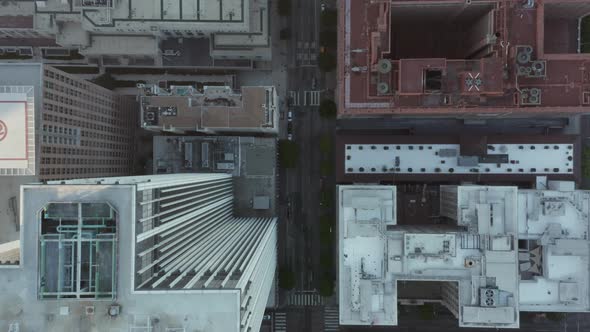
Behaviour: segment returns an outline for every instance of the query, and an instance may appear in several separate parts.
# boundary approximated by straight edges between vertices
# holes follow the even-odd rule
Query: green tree
[[[322,27],[322,29],[333,29],[337,28],[338,19],[337,12],[336,10],[324,10],[321,14],[320,19],[320,23]]]
[[[332,223],[333,218],[327,215],[325,215],[320,217],[320,239],[323,245],[326,245],[330,249],[332,245],[334,240],[334,236],[332,235],[334,231],[333,227],[333,221]],[[323,254],[319,259],[323,260]],[[331,266],[331,264],[328,265]]]
[[[334,200],[334,192],[330,189],[325,189],[320,192],[321,198],[320,196],[321,201],[321,205],[327,208],[331,208],[333,206]]]
[[[283,40],[287,40],[291,39],[291,30],[288,28],[284,28],[280,30],[280,39]]]
[[[295,286],[295,274],[289,269],[285,267],[281,267],[280,269],[279,267],[279,287],[283,289],[288,289],[286,290],[293,289]]]
[[[326,297],[332,296],[334,291],[334,279],[329,276],[328,274],[324,274],[320,280],[319,290],[319,294]]]
[[[335,49],[337,46],[337,32],[333,30],[322,30],[320,33],[320,45],[330,49]]]
[[[279,140],[279,159],[281,167],[286,168],[295,168],[299,157],[299,149],[296,143],[292,141],[286,140]]]
[[[590,178],[590,147],[584,147],[582,151],[582,173],[583,177],[588,178]]]
[[[320,137],[320,149],[322,153],[327,154],[331,152],[332,152],[333,144],[333,140],[331,135],[329,134],[325,134]],[[335,103],[334,105],[334,110],[335,108]]]
[[[278,0],[278,11],[279,15],[285,17],[285,16],[289,16],[291,13],[291,1],[289,0]]]
[[[330,72],[336,69],[337,64],[336,59],[336,57],[331,53],[327,52],[323,52],[319,54],[318,59],[318,67],[324,72]]]
[[[337,107],[336,103],[332,100],[328,99],[325,99],[320,102],[319,109],[320,115],[324,118],[335,118],[337,114]]]

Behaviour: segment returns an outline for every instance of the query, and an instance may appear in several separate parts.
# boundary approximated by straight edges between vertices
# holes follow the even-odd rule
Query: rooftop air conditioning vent
[[[386,59],[381,59],[378,61],[377,68],[378,72],[382,74],[386,74],[390,72],[392,69],[392,64],[390,60]]]
[[[541,89],[537,88],[522,88],[520,92],[520,104],[524,106],[530,106],[541,105]]]
[[[382,95],[389,93],[389,84],[385,82],[381,82],[377,85],[378,92],[381,96]]]
[[[498,304],[499,296],[499,290],[494,288],[480,288],[480,306],[485,307],[494,307]]]

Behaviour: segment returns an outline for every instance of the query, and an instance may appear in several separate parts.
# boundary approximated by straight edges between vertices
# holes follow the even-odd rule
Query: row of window
[[[57,136],[56,137],[49,135],[43,135],[42,141],[46,144],[50,144],[71,145],[79,145],[79,141],[78,140],[74,138],[75,139],[65,137]]]
[[[122,166],[130,164],[131,162],[130,160],[118,159],[98,159],[94,160],[81,158],[76,158],[54,157],[44,157],[40,158],[41,165],[118,165]]]
[[[48,178],[43,178],[44,175],[82,175],[91,176],[94,174],[98,174],[95,176],[107,176],[105,175],[113,176],[117,174],[129,174],[129,168],[100,168],[95,167],[91,168],[41,168],[40,171],[41,179],[44,180]],[[68,178],[77,178],[80,176],[74,176],[72,177],[65,177]]]
[[[104,109],[97,107],[92,107],[80,108],[84,111],[79,111],[75,109],[70,108],[66,106],[60,105],[56,102],[55,106],[51,101],[45,101],[44,105],[44,109],[50,111],[56,111],[54,112],[59,113],[95,120],[99,120],[104,119],[103,122],[108,122],[109,120],[92,114],[87,110],[95,110],[100,109],[100,113],[104,114],[113,118],[117,118],[118,112],[114,109]]]
[[[111,107],[103,109],[101,106],[97,106],[81,101],[49,91],[45,91],[44,96],[45,100],[49,100],[61,103],[62,104],[75,107],[89,111],[93,111],[101,113],[106,114],[109,110],[114,108],[114,105]],[[88,112],[88,117],[94,120],[110,123],[112,120],[109,121],[108,119],[98,116]]]
[[[63,75],[61,71],[53,70],[47,68],[44,72],[46,78],[54,79],[56,81],[62,82],[72,87],[89,91],[93,90],[95,87],[95,85],[82,80],[73,79],[65,75]],[[110,95],[96,91],[93,91],[93,94],[98,96],[100,98],[106,99],[111,97]]]
[[[88,102],[107,108],[115,108],[115,102],[111,96],[103,95],[98,95],[95,93],[88,93],[84,90],[80,90],[56,83],[50,80],[44,80],[44,86],[47,93],[64,95],[70,97],[74,97],[82,100]],[[94,108],[89,103],[88,107]]]
[[[43,155],[57,154],[62,155],[64,154],[69,155],[82,156],[107,158],[122,158],[125,160],[129,160],[129,151],[100,150],[96,150],[75,148],[66,147],[46,146],[42,146],[41,151]]]
[[[43,120],[48,121],[89,129],[95,130],[99,130],[103,132],[108,132],[121,135],[127,136],[128,134],[129,127],[121,127],[120,121],[114,121],[117,122],[113,125],[103,125],[87,121],[77,119],[73,116],[62,117],[62,116],[55,115],[44,112],[43,115]],[[78,112],[82,115],[84,113]],[[51,110],[50,108],[45,110]],[[53,111],[56,113],[58,111]]]
[[[67,128],[59,126],[48,125],[44,124],[42,127],[44,132],[60,134],[71,135],[77,136],[78,134],[78,129],[76,128]]]

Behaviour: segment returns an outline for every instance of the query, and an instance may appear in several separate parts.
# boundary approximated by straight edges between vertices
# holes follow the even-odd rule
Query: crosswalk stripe
[[[274,331],[277,332],[286,332],[287,328],[287,318],[286,313],[282,312],[280,312],[274,314]]]
[[[338,308],[330,307],[324,307],[324,332],[337,332],[340,330],[339,325],[339,312]]]

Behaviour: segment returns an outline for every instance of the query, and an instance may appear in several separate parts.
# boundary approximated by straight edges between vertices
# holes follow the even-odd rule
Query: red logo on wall
[[[0,141],[2,141],[6,138],[8,129],[6,124],[1,119],[0,122]]]

